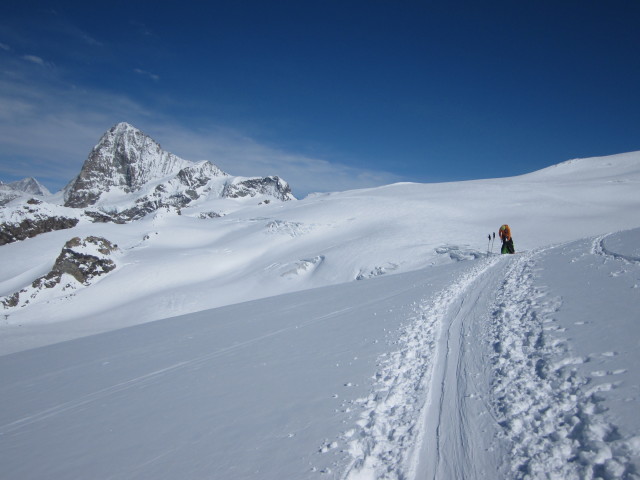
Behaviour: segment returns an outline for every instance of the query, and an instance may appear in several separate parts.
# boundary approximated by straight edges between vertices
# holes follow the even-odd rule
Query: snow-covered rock
[[[227,183],[222,194],[223,197],[233,198],[246,197],[248,196],[253,197],[259,194],[270,196],[282,201],[286,201],[295,199],[287,182],[276,176],[271,176],[263,178],[254,178],[244,179],[239,177]]]
[[[277,177],[251,178],[232,177],[210,162],[206,161],[196,163],[183,159],[163,150],[157,142],[134,127],[126,123],[120,123],[106,132],[90,154],[80,173],[64,190],[65,206],[83,208],[92,205],[108,208],[118,203],[117,209],[130,219],[135,219],[164,206],[183,207],[201,198],[211,195],[223,198],[253,197],[257,195],[270,196],[278,200],[285,201],[294,199],[288,184]]]
[[[40,234],[58,230],[73,228],[77,225],[81,217],[81,213],[71,209],[53,205],[35,198],[31,198],[22,204],[16,200],[9,205],[0,208],[0,245],[4,245],[9,243],[34,237]]]
[[[4,185],[5,186],[11,189],[33,195],[46,196],[51,195],[50,191],[43,185],[39,181],[32,177],[28,177],[24,179]]]
[[[104,193],[118,189],[124,193],[136,192],[149,182],[176,174],[182,169],[191,165],[191,163],[171,153],[164,151],[158,143],[133,126],[123,122],[116,125],[106,132],[90,153],[79,174],[64,190],[65,206],[81,208],[97,203]],[[218,168],[217,174],[224,175]]]
[[[97,277],[107,274],[116,268],[116,264],[112,257],[113,253],[118,251],[118,246],[113,244],[105,238],[90,236],[83,239],[75,237],[66,242],[49,273],[34,280],[31,285],[0,300],[5,310],[17,307],[24,307],[45,297],[49,300],[62,295],[67,295],[79,288],[89,286]],[[42,293],[48,290],[47,295]]]

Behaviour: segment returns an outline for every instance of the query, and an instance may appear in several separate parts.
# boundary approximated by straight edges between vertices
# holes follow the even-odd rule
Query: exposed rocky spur
[[[79,223],[80,215],[70,209],[57,209],[45,202],[31,197],[23,204],[19,204],[12,207],[0,207],[0,245],[6,244],[34,237],[40,234],[58,230],[73,228]]]
[[[83,239],[75,237],[66,242],[49,273],[33,281],[31,285],[13,294],[0,299],[1,303],[5,309],[16,307],[23,307],[38,300],[43,292],[49,290],[55,296],[66,295],[79,288],[89,286],[96,278],[107,274],[117,268],[113,256],[119,251],[118,247],[105,238],[90,236]]]

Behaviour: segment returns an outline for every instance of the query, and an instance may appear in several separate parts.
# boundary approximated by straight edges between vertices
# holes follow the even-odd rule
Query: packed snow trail
[[[468,415],[477,410],[475,406],[467,408],[467,392],[473,388],[465,383],[475,380],[475,369],[484,364],[475,358],[479,351],[464,348],[469,328],[477,328],[478,320],[474,316],[479,312],[484,312],[492,298],[491,292],[503,274],[505,264],[497,256],[474,263],[451,284],[430,300],[424,300],[416,307],[416,313],[404,330],[399,342],[401,349],[383,359],[373,393],[360,401],[365,406],[360,423],[362,429],[358,437],[352,441],[350,449],[355,459],[344,476],[348,479],[461,478],[470,471],[478,471],[478,478],[483,478],[485,469],[483,456],[474,455],[475,450],[485,451],[484,444],[489,434],[475,431],[480,423],[468,421]]]
[[[611,383],[595,383],[592,378],[606,375],[597,371],[582,376],[575,367],[591,361],[590,357],[576,356],[568,339],[557,336],[567,329],[558,325],[557,313],[563,305],[560,294],[553,294],[539,283],[541,272],[567,272],[577,261],[560,246],[479,261],[443,290],[420,304],[400,338],[398,351],[382,357],[373,392],[361,401],[364,407],[360,423],[361,430],[351,442],[352,462],[343,476],[346,480],[469,479],[502,478],[507,479],[636,479],[640,448],[637,424],[624,435],[607,412],[601,393],[617,387]],[[590,261],[597,256],[625,262],[638,274],[637,255],[608,251],[602,236],[594,239],[592,245],[572,247]],[[637,383],[632,383],[625,403],[637,402]],[[597,271],[597,275],[617,278],[620,272]],[[593,297],[597,303],[607,296],[595,290]],[[553,269],[548,263],[560,264],[560,260],[570,265]],[[606,374],[624,374],[628,370],[620,368]],[[613,357],[616,352],[601,352],[600,356]],[[633,319],[627,310],[618,317]]]
[[[478,331],[487,321],[485,313],[498,283],[504,275],[505,262],[497,263],[495,259],[489,263],[476,268],[442,294],[436,303],[444,303],[446,310],[439,312],[440,324],[432,377],[430,381],[429,394],[425,408],[420,457],[416,458],[417,465],[420,469],[415,477],[431,479],[452,478],[492,478],[497,470],[496,459],[487,452],[496,450],[490,445],[496,425],[487,401],[488,394],[485,381],[487,374],[482,346],[477,344]]]

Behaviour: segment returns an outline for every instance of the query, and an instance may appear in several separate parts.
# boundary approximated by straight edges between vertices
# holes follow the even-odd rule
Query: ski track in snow
[[[635,256],[627,255],[617,252],[611,250],[607,248],[605,244],[605,240],[612,235],[612,233],[596,237],[593,242],[591,252],[592,254],[601,256],[607,259],[611,259],[620,260],[626,263],[636,264],[640,264],[640,258]]]
[[[362,410],[355,433],[352,429],[344,435],[352,459],[342,476],[342,480],[400,480],[416,478],[488,478],[487,474],[503,478],[528,480],[547,479],[638,479],[631,458],[638,453],[638,438],[624,439],[606,417],[606,410],[598,396],[600,389],[588,387],[589,380],[579,376],[574,367],[590,359],[572,356],[566,339],[548,338],[547,332],[561,332],[553,316],[561,307],[563,301],[535,285],[536,256],[545,250],[538,250],[511,257],[492,257],[480,261],[443,291],[416,306],[416,313],[403,328],[396,351],[382,356],[370,395],[352,402]],[[478,318],[482,320],[478,338],[471,341],[481,344],[486,356],[481,359],[468,352],[469,325]],[[606,251],[602,236],[594,240],[592,253],[629,262],[637,261]],[[475,384],[479,370],[470,364],[484,360],[489,362],[486,388]],[[492,423],[495,438],[487,438],[483,421]],[[481,402],[481,407],[469,406],[474,399]],[[496,451],[499,459],[489,459]],[[476,418],[486,414],[489,419]]]
[[[544,333],[556,330],[554,314],[561,306],[561,300],[534,286],[535,253],[529,253],[518,258],[509,265],[504,282],[498,293],[487,338],[493,342],[492,370],[494,376],[491,387],[495,415],[502,428],[501,434],[511,448],[507,457],[509,478],[520,479],[602,479],[637,478],[629,458],[634,455],[634,439],[622,439],[615,425],[608,423],[596,389],[587,387],[588,380],[579,376],[573,366],[589,360],[571,356],[567,342],[562,339],[549,340]],[[603,251],[602,236],[594,241],[593,252]]]
[[[427,413],[432,411],[431,405],[439,403],[442,399],[433,394],[434,390],[440,392],[444,378],[434,375],[434,369],[444,362],[439,361],[439,350],[443,348],[441,339],[449,334],[445,320],[452,305],[465,295],[471,285],[485,272],[497,263],[499,256],[481,261],[430,301],[423,301],[417,308],[415,317],[409,319],[398,341],[400,349],[381,358],[379,372],[375,375],[373,392],[367,397],[355,401],[363,410],[358,424],[360,431],[350,442],[350,452],[353,458],[342,479],[347,480],[402,479],[415,477],[422,444],[425,440],[424,427]]]
[[[345,308],[331,313],[304,321],[297,325],[283,328],[222,348],[206,354],[197,356],[187,361],[182,361],[158,370],[151,372],[85,395],[72,401],[61,404],[55,406],[28,416],[0,426],[0,435],[4,435],[21,429],[31,424],[40,422],[54,416],[106,397],[124,390],[131,389],[170,372],[207,363],[211,359],[224,355],[232,351],[252,345],[270,337],[276,336],[293,329],[302,328],[309,324],[322,321],[350,310],[350,308]]]

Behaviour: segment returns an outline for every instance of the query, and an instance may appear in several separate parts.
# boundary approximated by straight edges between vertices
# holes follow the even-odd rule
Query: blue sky
[[[640,0],[579,1],[303,1],[183,1],[39,2],[5,0],[0,7],[0,180],[7,182],[33,175],[54,192],[73,178],[102,134],[114,124],[126,120],[157,140],[166,149],[188,160],[208,159],[232,175],[279,175],[289,181],[298,197],[312,191],[344,190],[401,181],[435,182],[518,175],[569,159],[640,150]]]

